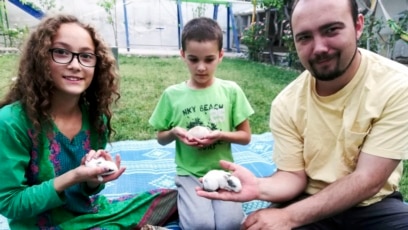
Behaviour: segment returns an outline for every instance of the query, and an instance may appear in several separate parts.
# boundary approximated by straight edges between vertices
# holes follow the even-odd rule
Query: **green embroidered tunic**
[[[103,196],[95,195],[103,189],[102,185],[90,192],[84,184],[77,184],[65,190],[62,194],[58,195],[54,188],[53,183],[54,178],[80,165],[82,157],[92,149],[104,149],[107,142],[106,138],[98,139],[96,133],[91,131],[90,125],[86,110],[82,110],[83,118],[81,131],[71,140],[64,136],[55,126],[46,133],[39,135],[40,142],[34,136],[32,126],[19,102],[0,108],[0,160],[2,167],[2,172],[0,176],[0,213],[8,218],[11,229],[123,229],[137,226],[151,206],[152,201],[162,194],[166,194],[165,190],[148,192],[138,195],[132,195],[114,200],[109,200]]]

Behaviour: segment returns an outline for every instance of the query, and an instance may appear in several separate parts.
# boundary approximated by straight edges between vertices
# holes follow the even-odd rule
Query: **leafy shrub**
[[[241,43],[247,47],[248,49],[248,58],[251,60],[258,61],[259,59],[259,54],[263,52],[266,48],[269,41],[266,33],[265,24],[262,22],[255,22],[251,24],[251,25],[244,29],[241,39]]]
[[[364,29],[362,34],[359,40],[358,41],[358,46],[372,51],[378,53],[383,49],[382,45],[384,45],[381,43],[386,42],[382,37],[381,38],[380,32],[384,27],[384,19],[382,18],[376,18],[371,15],[367,15],[365,16],[364,25]],[[381,42],[382,39],[383,42]]]
[[[292,33],[291,26],[288,20],[282,22],[283,29],[283,33],[282,38],[284,45],[287,49],[289,57],[289,67],[299,71],[303,71],[305,69],[304,68],[300,62],[296,49]]]
[[[1,26],[0,27],[0,36],[3,37],[3,44],[1,44],[5,47],[13,47],[20,48],[27,36],[29,32],[29,30],[27,26],[23,27],[19,27],[17,26],[13,28],[9,28]]]

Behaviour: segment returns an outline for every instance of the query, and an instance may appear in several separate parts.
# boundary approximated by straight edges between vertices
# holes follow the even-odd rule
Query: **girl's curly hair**
[[[97,61],[92,82],[80,98],[79,104],[86,107],[89,113],[89,118],[92,125],[93,129],[97,131],[101,138],[107,130],[108,138],[114,133],[111,123],[112,113],[110,106],[118,101],[120,97],[118,90],[118,85],[119,77],[115,59],[110,49],[93,27],[78,20],[78,18],[72,15],[60,14],[44,18],[30,36],[26,42],[20,58],[17,79],[4,99],[0,103],[0,108],[8,104],[18,101],[21,103],[37,134],[45,127],[50,127],[51,117],[51,103],[55,86],[52,80],[49,63],[51,59],[51,55],[48,49],[52,48],[53,40],[61,24],[70,23],[74,23],[85,29],[90,35],[95,47],[95,53],[97,57]],[[107,121],[107,127],[104,127],[103,122],[104,116]]]

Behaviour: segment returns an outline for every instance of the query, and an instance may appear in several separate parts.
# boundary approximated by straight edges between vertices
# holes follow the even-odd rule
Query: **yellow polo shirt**
[[[306,192],[313,195],[331,183],[349,174],[355,170],[360,151],[380,157],[395,159],[408,159],[408,68],[381,56],[363,49],[359,49],[362,55],[361,65],[353,79],[342,89],[333,95],[322,97],[317,94],[315,88],[315,80],[307,70],[303,73],[280,93],[272,103],[270,124],[275,143],[273,157],[279,169],[289,171],[305,170],[309,178]],[[384,186],[375,196],[362,202],[361,206],[368,205],[379,201],[399,188],[399,183],[402,173],[402,162],[393,172]]]

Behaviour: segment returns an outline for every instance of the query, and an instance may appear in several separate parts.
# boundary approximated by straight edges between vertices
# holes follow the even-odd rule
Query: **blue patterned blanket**
[[[159,145],[156,140],[138,141],[131,140],[127,141],[114,142],[106,148],[113,156],[119,153],[122,159],[122,163],[127,168],[124,174],[120,178],[115,181],[107,183],[105,188],[102,193],[111,198],[115,198],[124,195],[137,193],[148,190],[160,188],[176,188],[174,183],[175,169],[176,167],[174,162],[175,154],[175,146],[173,142],[165,146]],[[235,162],[247,168],[259,177],[263,177],[271,175],[276,171],[276,167],[272,160],[272,151],[273,141],[271,133],[265,133],[263,134],[253,134],[250,143],[247,145],[232,144],[232,149]],[[244,211],[248,214],[255,210],[269,206],[269,202],[255,200],[243,204]],[[168,228],[173,229],[177,229],[177,223],[172,223]]]
[[[122,163],[127,168],[124,174],[120,178],[115,181],[107,183],[105,189],[101,192],[110,198],[114,198],[128,194],[133,194],[148,190],[160,188],[176,188],[174,183],[175,169],[176,167],[174,162],[175,154],[175,147],[174,142],[164,146],[159,145],[156,140],[138,141],[131,140],[115,142],[107,146],[107,150],[114,156],[118,153],[121,155]],[[251,170],[256,176],[261,177],[272,175],[276,171],[276,167],[272,160],[272,151],[273,141],[271,133],[265,133],[263,134],[253,134],[251,141],[248,145],[243,145],[233,144],[232,149],[235,162]],[[244,211],[248,214],[260,208],[267,207],[270,203],[258,200],[244,203],[243,204]],[[6,221],[0,215],[0,230],[8,229]],[[166,226],[171,229],[178,229],[177,222]]]

